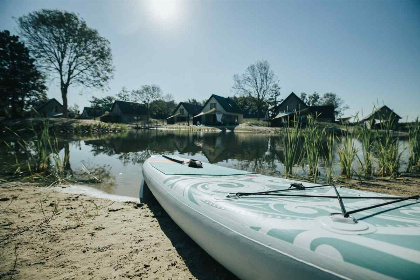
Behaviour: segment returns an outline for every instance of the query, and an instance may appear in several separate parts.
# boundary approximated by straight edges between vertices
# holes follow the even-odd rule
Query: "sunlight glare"
[[[177,7],[178,1],[174,0],[152,0],[150,3],[151,8],[154,15],[160,20],[165,21],[173,19],[177,16]]]

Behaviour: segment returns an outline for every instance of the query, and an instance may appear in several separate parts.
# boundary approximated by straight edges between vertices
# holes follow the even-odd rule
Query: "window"
[[[210,103],[210,109],[214,109],[212,108],[216,109],[216,103]]]
[[[184,115],[184,109],[182,109],[184,108],[180,109],[180,114],[183,115]]]

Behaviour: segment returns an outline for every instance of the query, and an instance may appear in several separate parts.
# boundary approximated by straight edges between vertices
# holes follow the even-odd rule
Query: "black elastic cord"
[[[351,214],[367,210],[371,210],[370,209],[395,203],[412,199],[419,199],[419,195],[414,195],[416,196],[406,197],[405,197],[392,201],[379,204],[378,204],[371,206],[358,209],[346,212],[347,214],[347,216]]]
[[[163,155],[161,156],[172,161],[182,164],[184,164],[184,161],[182,160],[178,160],[165,155]]]
[[[348,217],[349,215],[346,211],[344,204],[340,195],[335,185],[333,185],[333,187],[335,191],[337,197],[341,210],[344,217]]]

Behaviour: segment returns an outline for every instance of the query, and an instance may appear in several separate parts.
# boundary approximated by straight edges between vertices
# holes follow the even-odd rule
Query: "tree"
[[[207,100],[205,100],[201,101],[201,102],[194,98],[190,99],[189,99],[185,102],[187,103],[195,105],[198,105],[203,106]]]
[[[19,37],[11,35],[9,31],[5,30],[0,33],[0,115],[16,117],[22,117],[24,112],[30,108],[46,101],[46,91],[45,80],[42,74],[37,69],[34,63],[34,59],[30,57],[29,51],[22,42],[19,42]]]
[[[315,93],[309,95],[308,97],[307,104],[309,106],[317,106],[322,105],[321,103],[321,99],[320,95],[316,92],[313,92]]]
[[[269,93],[267,101],[268,107],[267,109],[269,114],[269,119],[272,119],[275,115],[277,113],[277,109],[279,105],[283,100],[284,99],[280,99],[281,92],[280,91],[281,88],[276,84],[274,84],[270,92]]]
[[[107,96],[103,98],[92,97],[91,101],[90,99],[91,107],[93,108],[101,109],[102,113],[106,111],[111,111],[112,106],[116,99],[112,96]]]
[[[175,101],[173,100],[166,101],[162,99],[160,99],[154,101],[150,103],[150,114],[153,118],[158,119],[165,119],[169,117],[172,113],[174,110],[176,106]]]
[[[270,67],[269,62],[265,61],[259,61],[251,65],[246,69],[244,74],[240,75],[234,75],[234,84],[232,88],[237,94],[244,96],[251,96],[256,98],[257,102],[256,107],[257,105],[258,116],[260,116],[262,110],[263,104],[269,94],[273,91],[273,87],[277,84],[277,79]]]
[[[156,85],[142,85],[140,89],[136,90],[133,90],[131,94],[132,98],[133,101],[143,103],[146,105],[147,115],[147,124],[149,121],[149,109],[150,103],[161,98],[163,93],[160,87]]]
[[[130,92],[125,88],[127,87],[123,87],[121,90],[116,96],[117,97],[116,100],[126,101],[130,101],[131,99]]]
[[[77,104],[73,104],[75,105],[69,107],[68,109],[68,113],[69,117],[75,117],[75,116],[80,114],[80,109],[78,105]]]
[[[307,94],[304,92],[303,91],[300,95],[300,99],[306,104],[307,104],[308,100]]]
[[[309,94],[307,98],[305,93],[301,93],[301,99],[309,106],[323,106],[330,105],[334,106],[334,111],[335,117],[339,117],[342,116],[343,112],[348,109],[349,109],[349,106],[344,104],[344,100],[339,97],[334,93],[325,93],[322,97],[316,92],[312,93],[314,94]]]
[[[37,63],[43,71],[59,79],[61,93],[63,101],[64,112],[63,116],[67,118],[67,106],[68,108],[67,96],[70,85],[79,85],[91,88],[103,88],[113,76],[112,55],[109,41],[99,35],[98,31],[87,26],[86,22],[75,14],[64,11],[43,9],[26,15],[21,17],[17,20],[21,34],[25,39],[31,53],[35,58]]]
[[[344,105],[344,100],[339,97],[334,93],[325,93],[323,96],[321,101],[322,105],[330,105],[334,106],[334,112],[336,117],[340,117],[342,116],[344,111],[350,108],[349,107],[349,106],[345,104]]]

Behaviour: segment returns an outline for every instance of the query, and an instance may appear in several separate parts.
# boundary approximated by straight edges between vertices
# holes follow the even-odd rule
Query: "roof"
[[[204,108],[213,96],[216,100],[222,107],[226,112],[234,113],[243,114],[243,113],[242,109],[232,100],[233,99],[227,98],[213,94],[212,95],[206,102],[203,107]]]
[[[61,106],[63,105],[54,98],[50,98],[52,99],[49,99],[44,103],[37,108],[36,109],[37,111],[41,110],[45,107],[50,103],[55,101],[56,102]]]
[[[103,114],[104,112],[105,111],[101,108],[84,107],[82,114],[86,111],[89,116],[99,116]]]
[[[287,102],[288,102],[289,99],[293,97],[298,98],[296,99],[302,103],[300,104],[303,104],[305,108],[309,107],[304,103],[306,102],[303,102],[301,98],[300,98],[293,92],[287,96],[281,103],[276,106],[276,111],[280,109],[278,108],[282,108],[280,107]]]
[[[314,114],[319,118],[326,119],[330,119],[329,118],[333,120],[335,119],[334,112],[334,106],[330,105],[324,105],[322,106],[311,106],[301,110],[295,112],[291,112],[279,113],[272,119],[282,118],[291,115],[295,114],[298,116],[305,116],[309,114]]]
[[[113,105],[112,106],[111,110],[112,112],[114,108],[117,104],[122,114],[133,115],[147,115],[147,110],[145,105],[143,104],[133,102],[121,101],[115,101]]]
[[[385,105],[377,109],[365,117],[361,120],[359,121],[361,122],[365,121],[371,118],[372,117],[374,117],[374,115],[383,111],[383,110],[387,110],[395,115],[396,118],[401,119],[401,117],[388,107]]]
[[[173,113],[174,115],[175,113],[181,105],[183,106],[190,115],[194,115],[199,114],[203,107],[204,106],[192,104],[184,102],[180,102],[176,108],[175,109]]]

